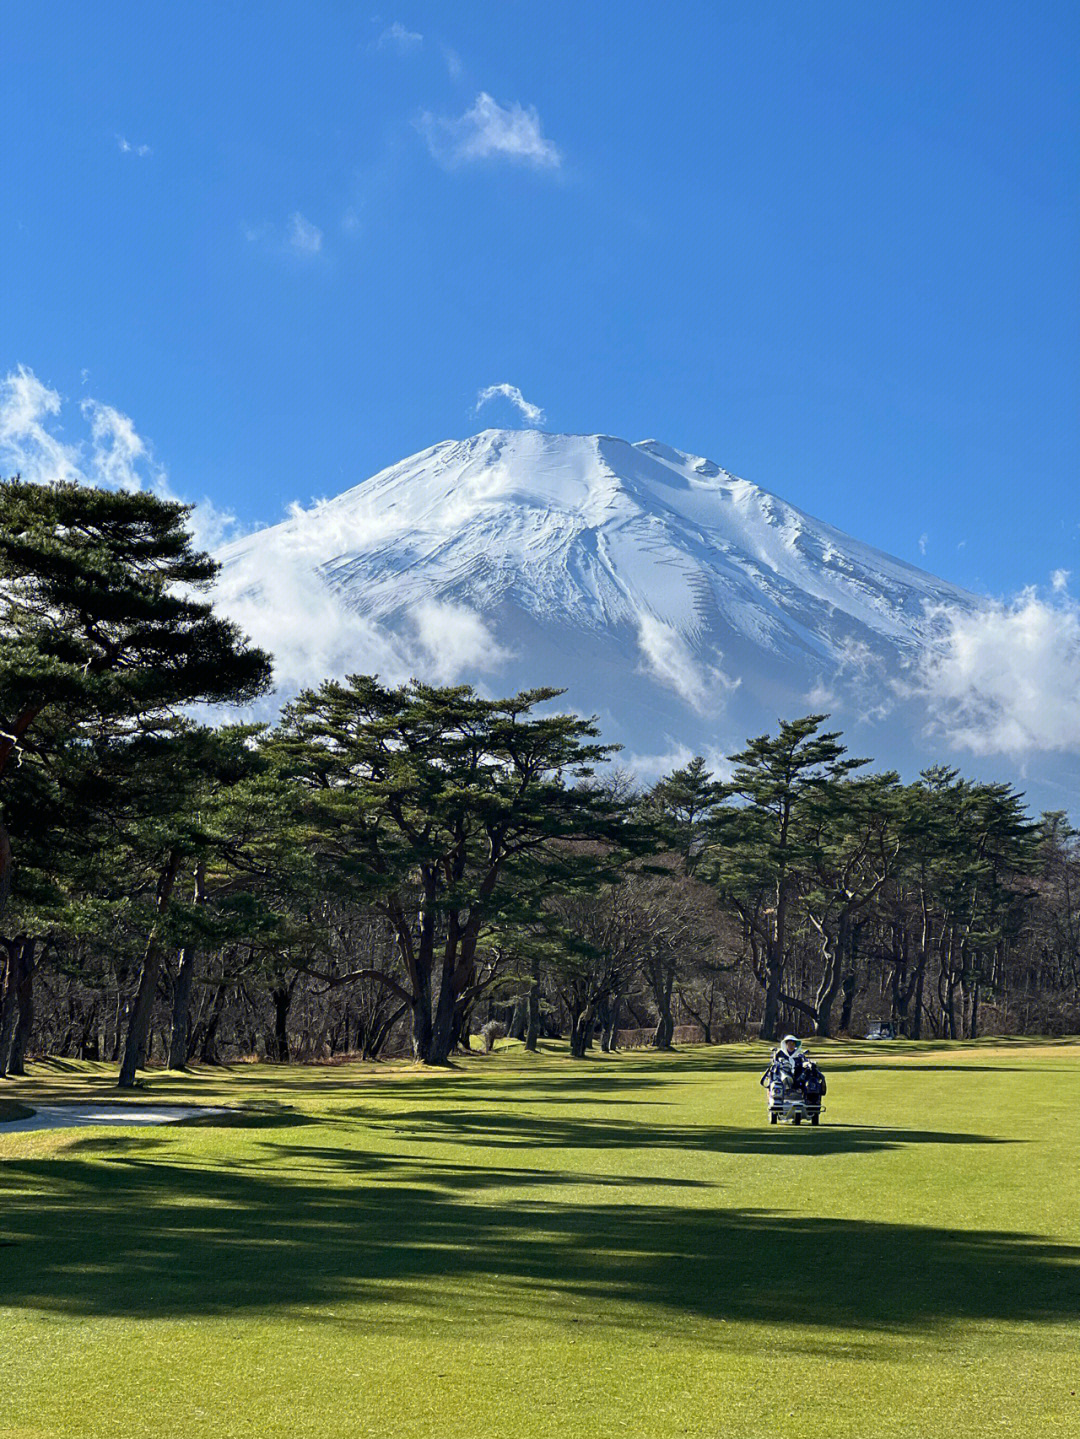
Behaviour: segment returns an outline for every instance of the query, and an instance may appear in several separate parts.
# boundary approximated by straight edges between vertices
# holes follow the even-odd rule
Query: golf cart
[[[823,1099],[827,1089],[826,1080],[817,1064],[800,1053],[800,1062],[795,1072],[775,1058],[762,1077],[761,1082],[767,1089],[769,1122],[774,1125],[781,1122],[799,1125],[805,1119],[813,1126],[818,1126],[823,1106]]]

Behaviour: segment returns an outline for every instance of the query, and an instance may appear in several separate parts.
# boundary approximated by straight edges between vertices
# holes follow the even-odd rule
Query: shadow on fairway
[[[496,1312],[564,1323],[563,1296],[591,1306],[591,1323],[626,1323],[629,1305],[654,1328],[676,1332],[687,1317],[889,1332],[956,1320],[1065,1320],[1080,1307],[1080,1250],[1013,1233],[986,1233],[740,1209],[683,1205],[654,1197],[662,1181],[554,1173],[369,1154],[347,1148],[283,1145],[273,1138],[255,1140],[249,1156],[194,1162],[190,1151],[177,1154],[166,1136],[78,1140],[60,1157],[8,1161],[0,1183],[0,1282],[3,1303],[90,1316],[123,1315],[151,1318],[262,1310],[282,1312],[340,1300],[371,1302],[358,1316],[364,1325],[395,1321],[383,1305],[397,1299],[439,1317]],[[781,1136],[800,1145],[887,1142],[892,1131],[835,1131]],[[726,1132],[715,1143],[772,1144],[773,1135]],[[615,1182],[622,1193],[602,1203],[584,1186]]]
[[[483,1149],[513,1148],[596,1149],[675,1149],[715,1153],[762,1154],[793,1153],[807,1154],[868,1153],[911,1144],[982,1145],[1025,1142],[970,1133],[824,1123],[818,1128],[764,1125],[760,1127],[665,1125],[629,1119],[586,1119],[481,1108],[473,1109],[411,1109],[396,1114],[353,1109],[342,1111],[343,1115],[366,1120],[371,1127],[420,1144],[465,1142]]]

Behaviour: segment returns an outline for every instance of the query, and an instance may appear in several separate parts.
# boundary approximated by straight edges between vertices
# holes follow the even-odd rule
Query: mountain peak
[[[941,606],[973,606],[972,597],[821,522],[714,463],[651,438],[634,443],[609,435],[490,429],[460,440],[445,440],[223,551],[219,600],[257,640],[275,652],[284,688],[338,673],[372,670],[394,679],[416,674],[507,689],[545,683],[567,685],[570,704],[605,717],[605,733],[641,752],[706,724],[736,722],[738,737],[787,714],[840,702],[890,704],[908,666],[934,641]]]

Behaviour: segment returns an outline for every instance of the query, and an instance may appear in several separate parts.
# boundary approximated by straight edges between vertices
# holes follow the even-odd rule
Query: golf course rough
[[[988,1041],[974,1045],[829,1043],[812,1047],[831,1081],[821,1128],[768,1127],[758,1078],[767,1052],[760,1044],[570,1060],[558,1045],[535,1057],[511,1048],[438,1074],[406,1066],[274,1067],[149,1076],[138,1103],[224,1105],[229,1111],[156,1128],[86,1128],[0,1134],[0,1429],[1,1439],[257,1439],[478,1439],[605,1433],[654,1439],[749,1439],[793,1432],[833,1439],[1080,1435],[1080,1207],[1076,1179],[1080,1044]],[[5,1098],[22,1106],[114,1099],[106,1067],[64,1063],[10,1084]]]

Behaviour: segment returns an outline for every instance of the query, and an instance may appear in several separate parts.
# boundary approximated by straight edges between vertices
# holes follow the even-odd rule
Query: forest
[[[569,1036],[571,1052],[779,1035],[860,1035],[878,1024],[911,1039],[1071,1033],[1080,1029],[1080,837],[1064,811],[1029,815],[1021,791],[932,765],[911,784],[851,754],[823,713],[779,721],[774,733],[750,738],[718,776],[699,758],[645,787],[623,768],[592,722],[567,711],[557,685],[495,700],[462,686],[389,685],[368,674],[328,680],[289,701],[270,724],[237,721],[272,687],[272,663],[209,603],[216,562],[193,544],[185,506],[150,495],[12,480],[0,482],[0,1072],[19,1075],[36,1054],[115,1061],[125,1088],[149,1065],[403,1055],[442,1065],[458,1050],[512,1036],[533,1049],[544,1036]]]

